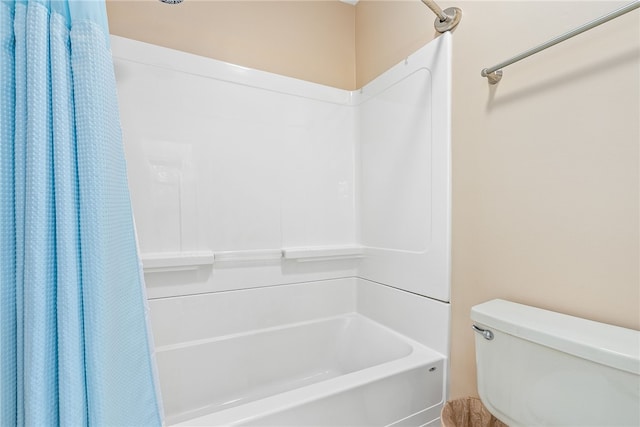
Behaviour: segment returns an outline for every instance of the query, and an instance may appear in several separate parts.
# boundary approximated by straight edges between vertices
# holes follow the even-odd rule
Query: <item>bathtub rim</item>
[[[166,424],[170,426],[208,426],[235,425],[249,422],[308,403],[335,395],[355,388],[364,386],[385,378],[391,377],[400,373],[437,363],[442,363],[442,369],[446,370],[447,360],[441,355],[437,354],[438,357],[427,357],[437,355],[431,351],[417,351],[403,358],[344,375],[296,389],[281,393],[224,410],[195,417],[172,424]],[[441,400],[431,407],[444,404],[444,394],[443,393]]]

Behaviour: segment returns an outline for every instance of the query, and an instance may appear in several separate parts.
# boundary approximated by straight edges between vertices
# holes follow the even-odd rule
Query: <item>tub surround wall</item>
[[[356,277],[356,311],[361,314],[402,334],[444,355],[448,355],[450,338],[443,330],[447,330],[450,316],[450,304],[427,298],[416,297],[416,295],[391,287]]]
[[[146,276],[150,298],[354,276],[358,262],[353,259],[307,262],[281,258],[281,250],[289,248],[312,247],[317,248],[354,246],[357,236],[355,190],[355,127],[349,92],[245,68],[114,36],[112,41],[133,204],[143,257],[153,256],[157,262],[166,256],[178,259],[175,271],[148,272]],[[178,262],[183,253],[216,253],[215,269],[209,264],[183,270]]]
[[[424,48],[410,56],[367,85],[357,94],[360,183],[360,207],[361,239],[366,251],[358,270],[359,277],[444,301],[449,301],[450,277],[450,133],[450,76],[451,38],[449,33],[429,44],[431,52],[427,55]]]
[[[449,336],[444,332],[449,314],[449,304],[426,298],[421,298],[400,290],[359,278],[344,278],[305,283],[194,295],[179,296],[168,298],[150,299],[149,304],[152,318],[155,344],[159,347],[172,346],[217,337],[237,334],[249,331],[311,321],[353,313],[359,313],[411,339],[444,355],[448,352]]]
[[[443,35],[356,93],[248,69],[114,36],[112,40],[132,198],[142,254],[168,423],[210,424],[273,423],[284,425],[306,423],[385,425],[407,420],[422,425],[436,421],[446,396],[449,337],[449,245],[450,35]],[[332,353],[318,359],[304,352],[330,339],[340,339],[335,350],[357,358],[332,364]],[[269,369],[260,367],[259,354],[250,354],[262,345]],[[400,349],[384,356],[397,340]],[[344,345],[358,342],[362,344],[345,350]],[[337,323],[347,325],[328,334]]]
[[[449,300],[450,180],[450,37],[447,33],[357,92],[350,92],[283,77],[114,36],[112,40],[132,197],[143,261],[151,259],[146,278],[151,298],[358,276],[442,301]]]
[[[337,316],[357,311],[356,284],[354,277],[306,283],[249,289],[242,291],[231,291],[166,298],[153,299],[149,301],[152,316],[155,345],[159,347],[206,339],[211,337],[231,335],[253,330],[261,329]]]

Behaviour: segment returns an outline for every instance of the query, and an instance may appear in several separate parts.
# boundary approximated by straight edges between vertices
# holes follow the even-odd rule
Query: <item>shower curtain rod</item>
[[[453,7],[442,10],[436,2],[432,0],[421,0],[424,4],[432,10],[437,17],[434,23],[435,29],[440,33],[452,30],[457,26],[461,19],[462,12],[461,9]]]
[[[481,75],[488,78],[490,84],[497,84],[501,79],[503,74],[501,69],[557,44],[584,32],[618,17],[640,7],[640,0],[637,0],[610,13],[583,25],[573,30],[556,37],[542,44],[517,55],[494,66],[482,70]]]

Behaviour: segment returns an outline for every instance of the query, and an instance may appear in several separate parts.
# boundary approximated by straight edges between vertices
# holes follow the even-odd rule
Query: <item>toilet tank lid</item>
[[[472,307],[471,319],[480,325],[573,355],[635,374],[640,376],[640,331],[615,326],[499,299],[495,299]]]

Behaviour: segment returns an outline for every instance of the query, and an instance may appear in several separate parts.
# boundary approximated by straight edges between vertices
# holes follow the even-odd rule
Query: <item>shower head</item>
[[[159,0],[162,2],[168,4],[177,4],[182,3],[183,0]]]

